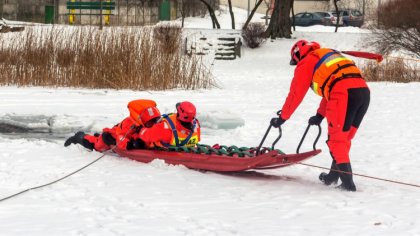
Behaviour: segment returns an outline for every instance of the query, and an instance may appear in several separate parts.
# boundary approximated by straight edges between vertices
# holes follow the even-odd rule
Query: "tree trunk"
[[[0,0],[0,19],[4,18],[3,17],[3,3],[4,5],[3,0]]]
[[[292,0],[291,13],[292,11],[292,21],[293,31],[296,31],[295,24],[295,20],[294,5]]]
[[[335,30],[336,33],[338,30],[339,23],[340,17],[340,15],[338,9],[337,2],[340,0],[334,0],[335,11],[336,11],[337,16],[337,20]]]
[[[232,24],[232,29],[235,29],[235,22],[234,13],[233,13],[231,0],[228,0],[229,10],[231,18]]]
[[[185,4],[183,0],[181,0],[180,15],[181,13],[181,25],[182,29],[184,27],[185,15],[185,7],[184,3]]]
[[[253,16],[261,3],[262,3],[263,0],[259,0],[257,4],[255,6],[253,10],[252,10],[250,15],[249,15],[247,20],[244,25],[242,29],[246,29]]]
[[[204,0],[198,0],[200,1],[204,4],[205,4],[208,10],[213,23],[213,28],[215,28],[220,29],[220,25],[217,19],[213,9],[210,5],[210,4],[208,3]]]
[[[293,0],[275,0],[275,4],[273,12],[270,21],[269,25],[265,33],[266,38],[270,37],[271,39],[280,38],[291,38],[291,34],[292,34],[291,30],[290,11],[291,7],[293,3]]]

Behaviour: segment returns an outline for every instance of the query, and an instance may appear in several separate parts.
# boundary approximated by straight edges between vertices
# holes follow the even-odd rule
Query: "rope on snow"
[[[391,180],[383,178],[375,177],[361,174],[345,172],[346,171],[335,170],[331,170],[333,171],[341,173],[352,174],[356,176],[364,177],[367,178],[374,179],[382,181],[394,183],[402,185],[413,186],[411,187],[416,187],[420,188],[420,185],[408,183],[403,182],[394,180]],[[299,162],[295,164],[298,164],[306,166],[313,167],[326,170],[330,170],[330,168],[327,168],[310,164],[307,164]]]
[[[106,157],[107,152],[106,151],[103,155],[93,161],[82,167],[77,170],[70,173],[65,176],[53,181],[46,184],[41,185],[23,190],[19,192],[3,198],[1,200],[0,198],[0,202],[7,200],[22,194],[31,190],[39,189],[53,184],[58,182],[71,176],[76,173],[77,173],[91,165],[103,158],[105,155]],[[109,152],[113,151],[117,146],[119,142],[122,142],[126,137],[129,132],[127,132],[121,140],[112,148],[111,148]]]
[[[1,202],[14,197],[22,194],[31,190],[33,190],[45,187],[51,185],[60,181],[84,169],[98,161],[103,158],[106,154],[106,153],[101,156],[100,157],[79,169],[70,173],[65,176],[53,181],[46,184],[41,185],[34,187],[33,187],[26,189],[14,194],[1,199],[0,198],[0,202]]]

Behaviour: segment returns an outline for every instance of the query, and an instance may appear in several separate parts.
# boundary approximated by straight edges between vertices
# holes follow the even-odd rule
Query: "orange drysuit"
[[[95,150],[101,152],[109,150],[116,145],[120,149],[133,149],[139,147],[135,147],[134,142],[138,139],[138,135],[140,131],[144,126],[148,127],[152,125],[148,123],[158,119],[160,116],[160,111],[156,108],[156,104],[153,100],[141,99],[137,99],[139,100],[134,100],[128,103],[128,108],[130,112],[130,116],[127,117],[122,121],[116,125],[111,128],[104,128],[102,134],[89,135],[85,135],[84,138],[93,144]]]
[[[368,108],[370,100],[370,91],[359,70],[355,65],[353,61],[345,57],[332,49],[320,48],[311,52],[297,64],[291,84],[289,93],[282,108],[281,118],[285,120],[289,119],[303,99],[309,88],[312,88],[316,94],[323,96],[317,112],[327,119],[328,127],[328,137],[327,144],[334,159],[338,164],[350,162],[349,156],[349,152],[351,145],[351,141],[355,135]]]
[[[89,135],[85,135],[85,139],[94,144],[94,148],[96,151],[103,152],[111,149],[113,145],[117,145],[121,149],[127,149],[127,144],[128,146],[129,141],[133,140],[137,138],[138,133],[143,126],[137,126],[131,118],[132,117],[128,117],[113,127],[111,128],[104,128],[102,134]]]

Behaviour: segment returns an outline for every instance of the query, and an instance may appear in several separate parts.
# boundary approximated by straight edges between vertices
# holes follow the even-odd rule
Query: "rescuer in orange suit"
[[[294,44],[291,50],[291,65],[297,65],[294,72],[294,77],[291,83],[290,90],[282,109],[279,117],[272,118],[271,123],[272,127],[278,127],[288,120],[299,105],[310,87],[317,94],[322,97],[319,107],[315,116],[310,117],[308,123],[311,125],[319,125],[325,116],[328,124],[328,137],[327,144],[333,159],[330,172],[320,174],[319,178],[324,184],[329,185],[337,182],[340,177],[342,183],[338,188],[349,191],[356,191],[356,187],[353,181],[352,172],[349,156],[351,141],[354,137],[359,127],[368,108],[370,100],[370,91],[360,71],[352,61],[333,49],[323,48],[316,42],[309,42],[305,40],[300,40]]]
[[[104,128],[101,134],[90,135],[80,131],[66,140],[64,146],[68,146],[71,144],[79,144],[88,149],[91,150],[95,149],[96,151],[103,152],[109,150],[116,145],[118,148],[130,150],[131,149],[141,148],[138,139],[138,134],[142,128],[150,128],[158,121],[161,115],[156,106],[156,102],[152,100],[140,99],[138,100],[134,100],[128,103],[128,108],[131,116],[129,116],[119,123],[111,128]]]
[[[195,147],[200,140],[200,125],[196,118],[196,108],[191,102],[185,101],[176,104],[176,108],[177,112],[169,115],[163,114],[160,122],[159,122],[152,127],[143,129],[140,131],[139,138],[143,141],[146,148],[165,147],[178,147],[182,146],[191,147]]]

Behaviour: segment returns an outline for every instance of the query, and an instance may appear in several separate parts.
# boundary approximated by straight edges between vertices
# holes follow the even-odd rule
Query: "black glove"
[[[271,125],[275,128],[277,128],[281,126],[286,120],[285,120],[280,117],[274,117],[276,118],[272,118],[270,122]]]
[[[79,144],[88,149],[92,151],[94,148],[94,144],[89,142],[89,141],[84,138],[85,137],[85,133],[80,131],[75,134],[75,135],[70,137],[65,141],[64,146],[66,147],[70,145],[71,144]]]
[[[324,118],[321,114],[317,113],[316,115],[309,118],[308,123],[310,125],[320,125],[320,124]]]
[[[112,133],[107,132],[103,132],[102,135],[102,139],[105,144],[109,146],[112,145],[116,145],[116,139],[110,134]]]
[[[139,139],[131,140],[127,143],[127,147],[126,148],[127,150],[138,149],[145,149],[146,147],[146,145],[144,141],[138,138]]]

